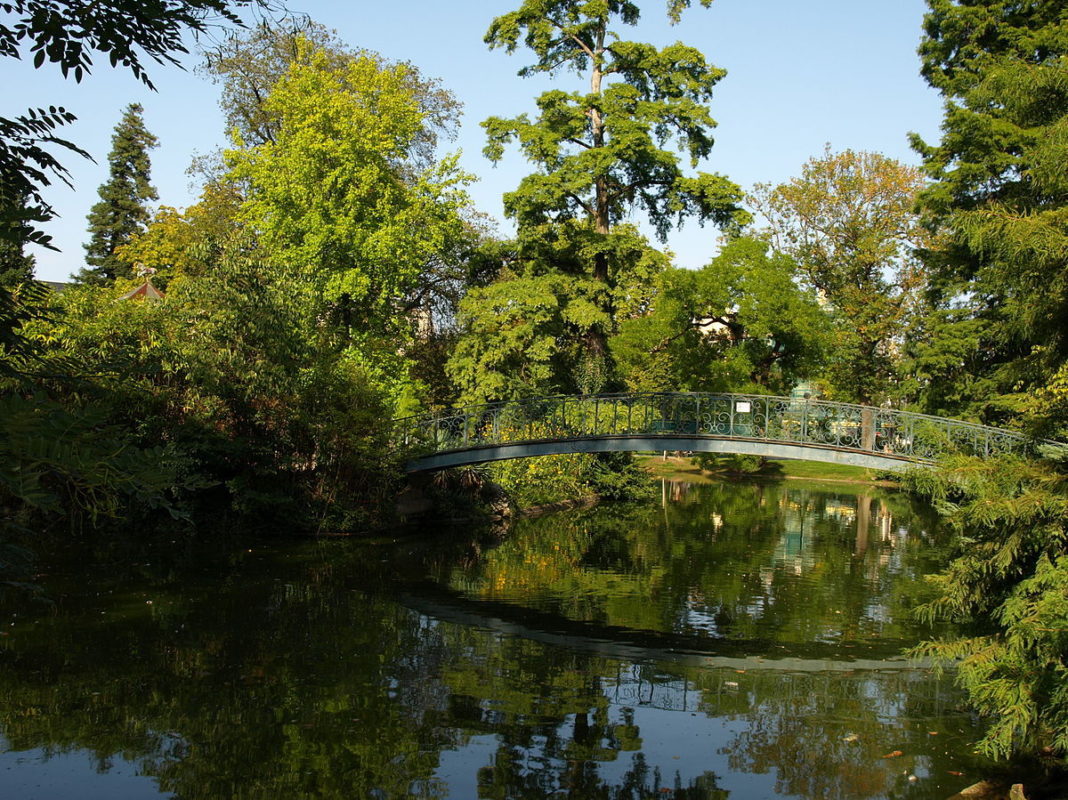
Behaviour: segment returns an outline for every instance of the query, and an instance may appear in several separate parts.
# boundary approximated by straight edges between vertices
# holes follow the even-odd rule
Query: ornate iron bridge
[[[900,471],[914,464],[931,464],[950,452],[986,457],[1006,453],[1028,454],[1035,449],[1036,441],[1016,432],[950,419],[896,410],[817,400],[757,395],[688,393],[636,393],[542,397],[465,407],[395,420],[395,441],[409,456],[405,470],[411,473],[506,459],[565,453],[624,451],[692,451],[741,454],[841,463],[882,470]]]

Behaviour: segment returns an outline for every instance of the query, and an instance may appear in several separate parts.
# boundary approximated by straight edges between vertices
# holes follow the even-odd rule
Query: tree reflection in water
[[[966,784],[975,770],[962,737],[972,732],[946,682],[888,659],[921,632],[905,613],[923,592],[921,575],[942,558],[942,541],[927,515],[890,495],[861,500],[854,494],[744,485],[696,488],[672,487],[667,507],[610,506],[523,522],[504,537],[465,534],[403,540],[390,548],[338,542],[277,548],[265,553],[230,550],[214,557],[199,548],[178,559],[174,548],[78,556],[43,581],[55,607],[22,607],[0,643],[0,726],[10,751],[91,752],[102,767],[121,758],[154,778],[159,790],[185,798],[604,798],[845,797],[944,797]],[[49,769],[46,762],[0,772],[0,795],[8,796]]]

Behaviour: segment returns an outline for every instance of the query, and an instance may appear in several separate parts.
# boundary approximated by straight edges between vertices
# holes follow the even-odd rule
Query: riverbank
[[[694,457],[669,455],[665,460],[663,455],[641,454],[634,458],[640,468],[655,477],[671,480],[682,480],[700,483],[713,483],[725,480],[800,480],[855,484],[885,487],[896,487],[898,483],[885,477],[885,473],[853,466],[790,460],[769,460],[765,468],[756,473],[736,472],[725,469],[711,470],[703,469]]]

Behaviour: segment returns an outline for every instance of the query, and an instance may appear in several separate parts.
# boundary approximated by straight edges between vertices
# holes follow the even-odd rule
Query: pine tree
[[[929,0],[921,51],[923,75],[947,98],[941,143],[933,146],[912,137],[933,182],[921,195],[921,210],[942,244],[927,254],[938,312],[918,360],[930,366],[929,393],[966,407],[989,421],[1026,419],[1028,415],[1064,434],[1068,417],[1068,277],[1068,171],[1064,170],[1068,126],[1068,8],[1062,0]],[[996,757],[1040,752],[1064,765],[1068,748],[1068,472],[1062,455],[1058,461],[978,460],[961,458],[909,475],[907,486],[931,497],[963,534],[959,555],[937,579],[937,599],[920,610],[931,618],[945,617],[969,624],[969,637],[927,643],[915,651],[952,664],[973,706],[991,721],[979,749]]]
[[[921,206],[930,227],[946,237],[947,244],[929,257],[939,298],[945,310],[967,309],[967,314],[952,314],[963,328],[982,331],[972,351],[982,354],[974,363],[982,372],[980,382],[965,374],[977,394],[971,398],[973,413],[993,422],[1032,412],[1037,394],[1068,362],[1068,173],[1064,169],[1068,122],[1068,8],[1062,0],[928,0],[930,10],[924,20],[925,37],[920,48],[923,75],[946,99],[942,141],[932,146],[913,135],[913,144],[923,157],[925,170],[934,182],[921,196]],[[937,385],[940,395],[954,394]]]
[[[33,240],[33,228],[28,219],[32,214],[32,209],[28,208],[29,204],[27,192],[18,203],[14,204],[15,210],[11,223],[7,226],[6,235],[0,237],[0,287],[12,288],[33,279],[35,262],[35,257],[24,252],[25,244]]]
[[[115,249],[130,242],[134,235],[142,231],[151,218],[146,202],[157,199],[156,189],[150,183],[150,162],[148,151],[157,146],[157,138],[145,128],[142,117],[143,110],[140,104],[131,104],[127,108],[112,137],[112,148],[109,154],[109,179],[97,190],[101,199],[92,208],[88,216],[90,240],[85,246],[88,267],[80,273],[79,279],[88,283],[112,282],[118,277],[131,277],[134,267],[115,254]]]

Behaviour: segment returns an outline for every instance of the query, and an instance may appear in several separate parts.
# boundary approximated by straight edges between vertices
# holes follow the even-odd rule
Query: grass
[[[845,481],[857,483],[882,483],[885,479],[874,470],[845,465],[792,460],[770,460],[767,470],[748,477],[773,480],[790,479]],[[640,454],[635,457],[639,465],[655,477],[706,483],[714,482],[724,477],[738,477],[736,473],[715,473],[701,470],[690,457],[669,456],[665,462],[662,455]]]

